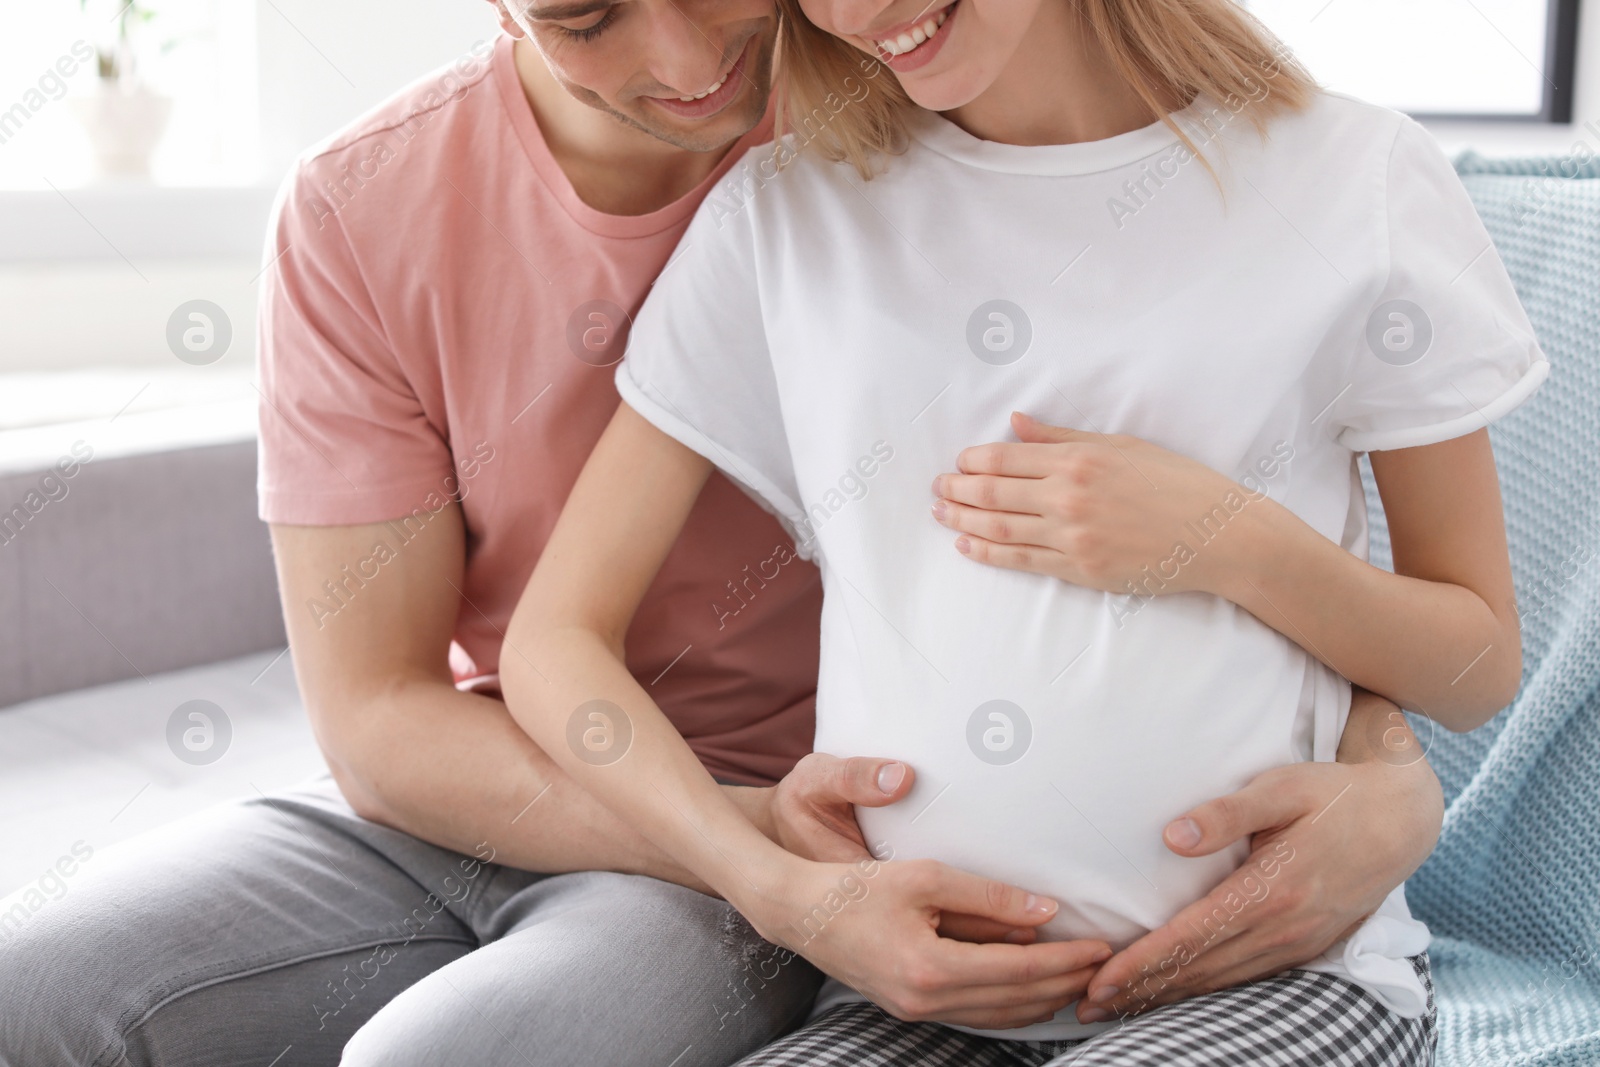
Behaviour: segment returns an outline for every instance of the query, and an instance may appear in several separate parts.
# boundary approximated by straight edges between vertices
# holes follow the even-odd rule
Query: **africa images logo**
[[[1023,757],[1031,744],[1032,734],[1031,722],[1025,711],[1017,704],[1003,699],[992,699],[978,706],[969,717],[966,729],[968,747],[979,760],[992,765],[1001,766],[1013,764]]]

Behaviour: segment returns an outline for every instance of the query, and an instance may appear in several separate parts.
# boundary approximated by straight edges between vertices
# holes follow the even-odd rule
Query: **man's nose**
[[[674,3],[665,4],[652,29],[653,60],[650,65],[652,75],[664,85],[686,95],[699,93],[711,86],[722,72],[726,60],[721,28],[709,20],[700,20]]]

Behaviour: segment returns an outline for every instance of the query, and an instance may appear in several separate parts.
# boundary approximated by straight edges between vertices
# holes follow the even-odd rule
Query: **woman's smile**
[[[960,1],[951,4],[933,13],[922,16],[919,21],[905,26],[893,27],[891,32],[871,36],[867,38],[875,47],[880,58],[894,71],[902,73],[917,69],[933,59],[948,35],[946,27]]]

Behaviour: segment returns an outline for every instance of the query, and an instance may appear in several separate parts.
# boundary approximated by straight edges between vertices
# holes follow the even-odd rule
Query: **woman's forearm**
[[[506,706],[517,723],[568,775],[633,829],[737,906],[763,885],[782,884],[774,869],[800,862],[766,837],[717,785],[686,742],[625,665],[623,641],[639,605],[679,535],[710,473],[711,465],[622,404],[592,452],[541,555],[508,626],[499,668]]]
[[[1459,730],[1475,728],[1511,701],[1521,678],[1520,636],[1496,468],[1486,429],[1430,445],[1370,453],[1370,464],[1386,510],[1395,574],[1372,568],[1264,493],[1250,491],[1202,463],[1139,438],[1052,426],[1016,413],[1011,423],[1021,443],[977,445],[960,453],[959,472],[936,479],[934,517],[961,534],[954,547],[978,562],[1047,575],[1106,592],[1144,596],[1201,591],[1238,603],[1352,681]],[[1218,532],[1190,547],[1195,517],[1219,514]]]
[[[1264,500],[1247,510],[1227,532],[1234,565],[1218,569],[1225,586],[1215,591],[1248,610],[1355,683],[1420,712],[1457,731],[1474,728],[1512,701],[1520,678],[1521,654],[1514,609],[1497,611],[1477,593],[1460,585],[1395,574],[1372,566],[1316,532],[1286,508]]]
[[[622,662],[621,655],[592,632],[574,627],[510,634],[525,654],[502,659],[501,680],[511,714],[519,724],[567,773],[632,828],[731,902],[762,893],[780,878],[786,854],[749,820],[709,775],[691,749]]]

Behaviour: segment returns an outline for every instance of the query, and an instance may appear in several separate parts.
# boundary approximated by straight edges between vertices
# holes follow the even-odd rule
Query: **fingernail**
[[[957,539],[955,543],[956,549],[964,554],[970,553],[971,545],[969,539],[964,536]]]
[[[898,788],[905,778],[906,767],[903,763],[895,762],[884,765],[877,774],[877,786],[884,794],[891,794]]]
[[[1026,929],[1015,929],[1004,936],[1003,941],[1013,944],[1024,944],[1029,943],[1033,935],[1033,931]]]
[[[1191,819],[1186,817],[1174,821],[1167,826],[1165,833],[1167,841],[1174,846],[1187,849],[1195,847],[1200,843],[1202,835],[1199,826]]]
[[[1028,894],[1025,901],[1025,913],[1037,915],[1053,915],[1058,909],[1058,905],[1055,901],[1032,894]]]
[[[1089,1001],[1094,1004],[1106,1004],[1115,998],[1120,991],[1119,987],[1112,985],[1099,987],[1090,994]]]
[[[1109,1018],[1109,1014],[1104,1010],[1097,1008],[1087,1008],[1078,1013],[1079,1021],[1085,1023],[1094,1023],[1104,1021]]]
[[[943,476],[939,475],[934,478],[932,484],[932,491],[937,496],[942,496],[941,480]]]
[[[936,520],[943,522],[947,511],[946,503],[944,499],[940,499],[935,501],[932,507],[932,513]]]
[[[1113,954],[1112,950],[1108,948],[1103,948],[1096,951],[1091,958],[1091,962],[1098,964],[1110,958]]]

